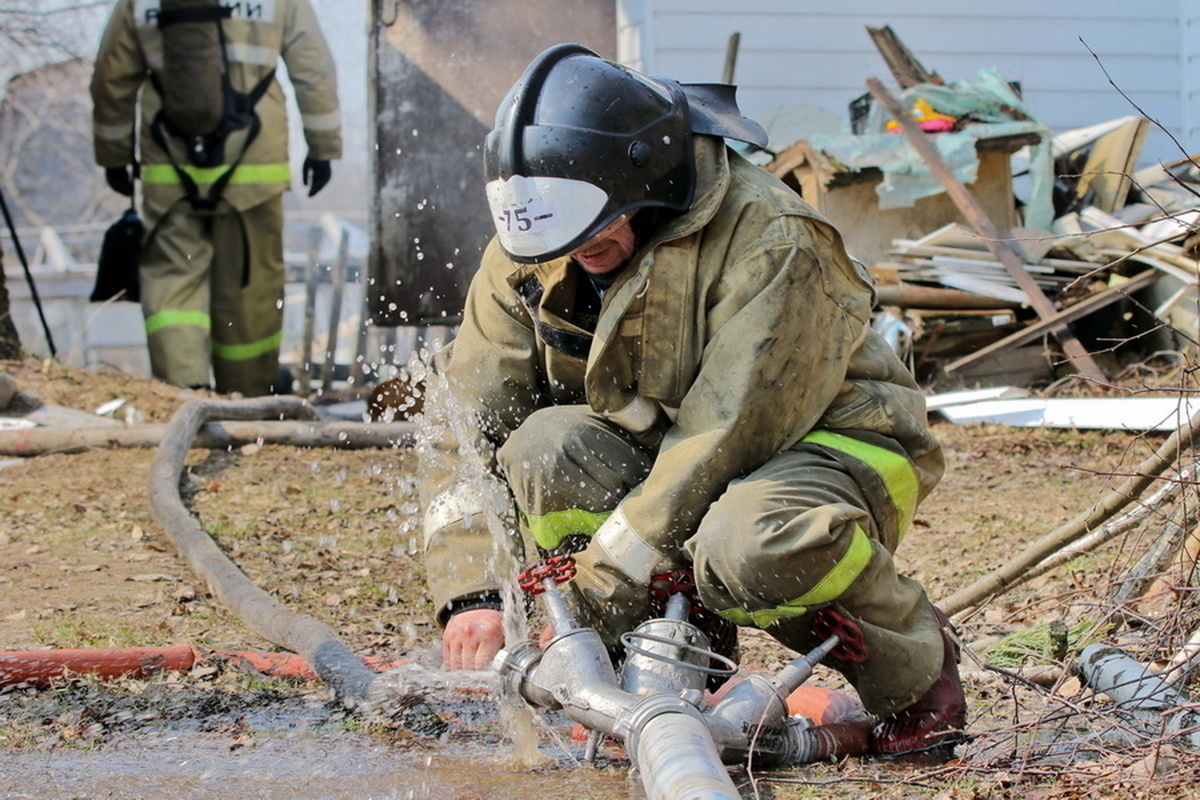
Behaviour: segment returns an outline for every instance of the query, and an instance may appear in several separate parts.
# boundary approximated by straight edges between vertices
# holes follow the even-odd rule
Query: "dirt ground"
[[[54,690],[0,689],[0,797],[26,796],[4,782],[24,755],[69,749],[102,760],[116,731],[137,733],[129,707],[112,699],[122,691],[145,696],[145,683],[172,686],[181,717],[202,716],[196,703],[214,705],[214,692],[243,706],[261,699],[321,698],[319,686],[290,680],[254,680],[226,671],[221,653],[277,650],[219,605],[177,555],[146,503],[152,449],[104,449],[0,459],[0,650],[190,645],[209,657],[189,674],[122,682],[123,690],[78,678]],[[206,531],[256,583],[290,608],[326,622],[361,656],[403,656],[436,669],[436,640],[423,583],[414,484],[414,455],[405,449],[335,450],[249,445],[228,451],[192,450],[181,486],[186,503]],[[951,766],[899,768],[854,760],[761,777],[750,797],[969,797],[1186,796],[1195,777],[1188,761],[1146,747],[1104,752],[1072,769],[1041,765],[1029,756],[1039,720],[1053,720],[1083,702],[1077,683],[1053,691],[999,678],[982,670],[989,641],[1059,619],[1070,625],[1096,617],[1097,609],[1157,529],[1149,524],[958,619],[975,737]],[[922,508],[897,557],[903,570],[923,582],[934,600],[945,598],[1095,502],[1164,440],[1166,435],[963,426],[935,423],[949,462],[946,478]],[[109,401],[126,400],[116,417],[164,423],[181,404],[202,395],[118,374],[96,374],[30,361],[0,364],[25,393],[48,405],[93,412]],[[409,720],[400,733],[365,727],[343,735],[365,737],[375,746],[404,749],[416,741],[446,741]],[[746,638],[746,667],[768,670],[792,657],[763,636]],[[233,749],[262,736],[235,715],[217,724]],[[126,797],[120,791],[86,787],[60,796]],[[627,784],[577,796],[630,796]],[[446,715],[435,705],[427,709],[430,720]],[[831,673],[817,677],[837,687]]]

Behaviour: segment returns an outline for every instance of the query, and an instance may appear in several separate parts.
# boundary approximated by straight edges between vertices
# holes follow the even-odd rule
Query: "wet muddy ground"
[[[187,677],[107,682],[79,678],[47,690],[11,690],[0,697],[6,722],[3,738],[12,746],[0,749],[0,796],[7,800],[55,798],[196,800],[214,798],[288,798],[292,800],[325,800],[329,798],[509,798],[516,800],[556,791],[572,798],[637,797],[640,784],[630,777],[623,753],[602,751],[595,766],[582,764],[583,743],[571,740],[566,720],[551,715],[538,725],[539,754],[536,766],[521,763],[500,719],[497,704],[477,685],[456,689],[421,684],[410,672],[411,700],[386,721],[345,711],[323,688],[294,681],[222,676],[216,686]]]
[[[190,672],[108,682],[74,678],[50,690],[0,690],[0,798],[222,798],[641,798],[642,787],[619,750],[603,749],[600,769],[579,762],[585,748],[559,719],[537,729],[543,763],[531,768],[516,758],[492,699],[437,669],[436,635],[422,578],[411,453],[402,450],[346,451],[250,445],[225,452],[193,451],[181,491],[199,522],[252,580],[287,606],[330,625],[356,654],[407,658],[423,670],[405,714],[383,721],[344,712],[318,683],[240,674],[220,662],[204,661]],[[0,650],[191,645],[203,652],[277,650],[222,607],[190,571],[149,512],[146,494],[152,450],[98,449],[0,461]],[[933,598],[944,598],[1087,507],[1163,441],[1160,435],[937,425],[948,459],[947,477],[923,506],[897,556],[903,570],[922,581]],[[972,680],[968,685],[973,741],[946,767],[896,767],[858,758],[775,773],[734,771],[744,798],[975,798],[1186,797],[1195,789],[1195,758],[1162,759],[1153,744],[1107,753],[1067,769],[1030,758],[1041,731],[1062,731],[1091,700],[1075,685],[1048,690],[1009,681]],[[1156,532],[1148,525],[979,609],[959,623],[966,669],[979,673],[989,641],[1060,618],[1071,624],[1089,617]],[[27,390],[52,403],[90,413],[108,401],[125,398],[143,422],[165,422],[180,404],[197,397],[156,383],[22,363],[4,366]],[[745,640],[743,665],[758,671],[774,671],[793,656],[762,636]],[[835,676],[820,670],[813,682],[837,688]]]

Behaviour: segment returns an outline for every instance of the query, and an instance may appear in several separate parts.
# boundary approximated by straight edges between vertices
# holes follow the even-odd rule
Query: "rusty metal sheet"
[[[385,326],[455,324],[460,317],[466,289],[491,232],[482,181],[482,144],[501,98],[535,54],[558,42],[579,42],[610,58],[615,50],[615,0],[552,0],[533,4],[527,0],[372,0],[370,74],[374,196],[372,204],[369,307],[373,324]]]

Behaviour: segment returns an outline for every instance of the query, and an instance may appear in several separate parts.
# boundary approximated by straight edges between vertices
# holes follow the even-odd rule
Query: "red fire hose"
[[[131,677],[142,678],[164,671],[187,671],[200,664],[208,662],[226,663],[276,677],[284,676],[317,681],[318,676],[305,659],[293,653],[233,652],[217,651],[204,656],[189,644],[176,646],[99,649],[63,649],[34,651],[0,652],[0,688],[16,686],[44,687],[71,674],[91,675],[103,678]],[[360,659],[367,668],[377,672],[389,669],[403,663],[405,659],[374,657]]]

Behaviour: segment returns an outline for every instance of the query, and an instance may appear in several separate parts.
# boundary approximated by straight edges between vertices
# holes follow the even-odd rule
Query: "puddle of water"
[[[46,752],[0,753],[0,795],[8,800],[76,798],[183,800],[239,800],[243,798],[287,798],[291,800],[332,800],[339,798],[398,800],[448,799],[515,800],[537,797],[584,798],[644,798],[639,781],[631,777],[626,763],[615,763],[605,768],[559,763],[534,770],[521,769],[495,749],[482,746],[416,748],[404,751],[341,734],[294,731],[255,737],[254,746],[231,750],[229,740],[193,733],[161,733],[124,741],[91,752],[63,749]]]
[[[0,724],[41,727],[40,738],[26,749],[0,748],[0,799],[9,800],[223,800],[264,799],[309,800],[370,799],[401,800],[565,798],[645,798],[639,778],[632,777],[628,759],[616,748],[602,748],[598,767],[581,763],[586,743],[569,739],[569,722],[560,712],[528,719],[522,735],[514,739],[503,719],[502,706],[487,689],[492,680],[482,673],[446,673],[421,666],[419,657],[395,670],[409,702],[398,707],[395,731],[361,725],[365,720],[342,710],[324,691],[236,693],[198,686],[150,685],[137,694],[87,682],[55,692],[0,695]],[[92,741],[87,738],[90,729],[100,731]]]

